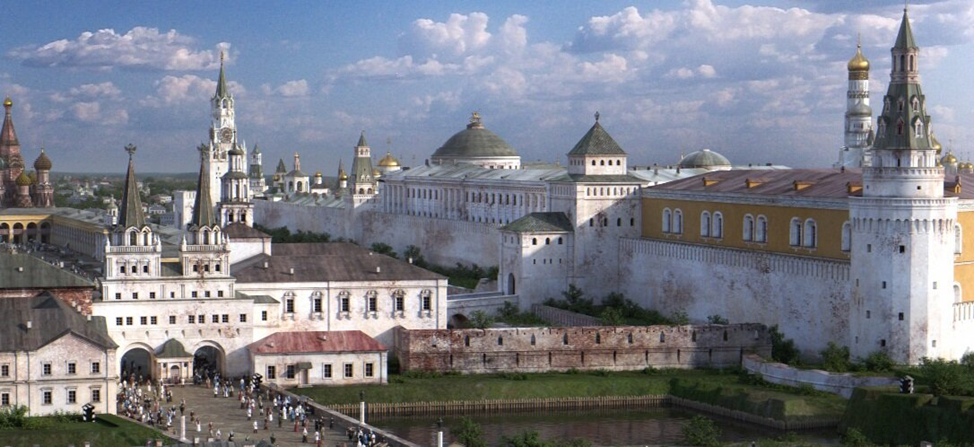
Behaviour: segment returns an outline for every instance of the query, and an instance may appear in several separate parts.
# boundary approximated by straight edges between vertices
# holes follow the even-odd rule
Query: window
[[[94,374],[100,374],[100,362],[92,362],[91,365],[91,373]]]
[[[141,318],[140,316],[140,325],[147,325],[148,321],[148,319],[146,316],[142,316]]]
[[[710,233],[711,225],[711,216],[708,211],[704,211],[701,213],[700,224],[700,237],[708,237],[712,234]]]
[[[367,300],[367,312],[377,312],[377,292],[373,290],[366,293]]]
[[[374,363],[367,363],[364,365],[365,373],[365,377],[373,377],[374,375]]]
[[[169,324],[176,324],[176,317],[175,315],[171,315],[170,317],[169,315]]]
[[[156,293],[154,292],[150,292],[149,294],[149,298],[151,299],[155,299],[156,297]]]
[[[124,265],[120,265],[119,268],[119,274],[120,274],[124,275],[126,272],[125,267]]]
[[[190,324],[194,324],[195,322],[195,316],[193,315],[189,315],[188,318],[188,323]]]
[[[116,325],[119,326],[123,325],[123,318],[121,317],[117,317],[116,320]]]
[[[149,269],[148,265],[144,265],[143,268],[143,273],[149,273]]]
[[[222,290],[218,290],[217,295],[217,296],[221,298],[224,297],[224,291]]]
[[[401,290],[397,290],[394,294],[394,310],[398,312],[404,311],[404,292]]]
[[[242,323],[246,323],[247,321],[247,314],[239,314],[239,322]]]
[[[792,219],[790,225],[789,240],[789,244],[794,247],[801,246],[802,228],[802,223],[797,217]]]
[[[10,373],[10,369],[8,364],[3,364],[5,365],[0,365],[0,377],[9,377]]]
[[[157,316],[151,316],[150,319],[150,324],[153,325],[157,325]]]
[[[323,374],[323,378],[329,379],[332,378],[332,365],[330,364],[323,364],[323,369],[322,367]]]
[[[742,240],[747,241],[754,241],[755,231],[754,219],[752,215],[749,214],[744,217],[743,227]]]
[[[285,312],[288,313],[294,313],[294,299],[292,298],[287,298],[285,301]]]
[[[76,374],[76,363],[74,362],[69,362],[67,365],[67,374],[72,375]]]
[[[422,303],[422,311],[431,311],[431,292],[428,290],[424,290],[421,295]]]
[[[120,300],[121,298],[121,293],[115,293],[115,298],[116,300]]]
[[[0,393],[0,406],[10,406],[10,394],[5,392],[6,393]]]
[[[963,246],[962,229],[961,225],[957,224],[954,228],[955,229],[954,242],[954,254],[961,254]]]
[[[227,314],[223,314],[221,319],[222,323],[229,323],[229,315]]]
[[[313,312],[319,313],[322,312],[322,301],[320,297],[317,297],[313,299]]]
[[[805,220],[804,228],[803,243],[806,248],[815,248],[817,245],[817,225],[815,221],[811,219]]]
[[[350,300],[348,292],[341,292],[339,296],[339,307],[341,312],[350,312]]]
[[[276,366],[272,365],[268,365],[266,368],[266,374],[268,379],[276,379]]]
[[[296,374],[296,370],[295,365],[291,364],[290,365],[286,365],[286,378],[289,379],[294,379]]]
[[[841,251],[851,251],[851,222],[847,221],[843,223],[841,237]]]
[[[211,296],[211,292],[209,291],[204,291],[204,297],[206,298],[210,298]]]
[[[354,373],[353,364],[349,363],[345,363],[347,364],[344,364],[344,377],[346,378],[350,378],[354,377]]]
[[[191,293],[191,297],[193,298],[197,298],[198,296],[198,291],[192,291]]]
[[[91,400],[94,404],[95,403],[101,402],[101,394],[100,389],[95,388],[91,390]]]
[[[67,391],[67,403],[70,404],[75,404],[76,402],[76,390],[72,389],[71,389]]]
[[[672,233],[679,234],[683,234],[683,215],[681,209],[674,210],[673,219]]]
[[[51,405],[53,402],[53,394],[51,390],[46,390],[42,391],[42,404],[47,405]]]
[[[268,313],[265,309],[265,311],[261,311],[261,321],[268,321]]]
[[[722,214],[719,212],[715,212],[713,215],[713,219],[711,232],[711,236],[719,239],[723,237],[723,223]]]

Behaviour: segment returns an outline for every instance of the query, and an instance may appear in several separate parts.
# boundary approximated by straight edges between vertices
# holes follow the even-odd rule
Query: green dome
[[[730,161],[722,155],[709,149],[702,149],[704,150],[694,152],[683,158],[679,163],[679,168],[703,168],[710,169],[720,167],[730,167],[731,165]]]
[[[20,175],[19,175],[15,181],[18,186],[29,186],[32,182],[30,178],[25,171],[21,171]]]
[[[52,162],[46,154],[42,148],[40,154],[34,163],[34,168],[39,171],[43,170],[50,171],[52,167]]]
[[[466,129],[457,133],[450,138],[433,154],[432,158],[482,158],[505,157],[518,157],[517,152],[506,142],[493,132],[484,128],[480,121],[480,116],[475,113]]]

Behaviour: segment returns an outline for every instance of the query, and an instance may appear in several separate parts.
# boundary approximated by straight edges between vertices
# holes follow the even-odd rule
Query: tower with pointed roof
[[[355,147],[355,156],[353,160],[348,186],[351,194],[347,195],[352,199],[354,205],[358,206],[368,201],[377,194],[378,183],[374,171],[371,156],[371,150],[366,139],[365,131],[363,130]]]
[[[180,246],[180,258],[184,276],[198,276],[202,279],[210,276],[223,277],[229,276],[229,245],[225,234],[220,224],[214,205],[206,191],[211,189],[209,183],[212,176],[208,171],[209,167],[205,161],[208,155],[205,151],[206,147],[200,147],[200,151],[203,161],[199,173],[196,199],[193,208],[193,215],[187,228],[188,234]],[[243,158],[238,155],[230,155],[235,157],[240,157],[238,161],[242,162]]]
[[[53,163],[42,148],[38,157],[34,163],[34,167],[37,174],[37,179],[34,185],[34,202],[36,207],[45,208],[49,208],[54,207],[54,189],[50,179],[50,171],[53,167]]]
[[[222,192],[218,210],[220,225],[225,226],[238,222],[252,227],[254,205],[252,200],[250,179],[244,172],[245,154],[239,147],[235,147],[228,152],[229,162],[228,171],[222,178]]]
[[[237,149],[246,152],[239,139],[235,121],[234,99],[228,87],[225,73],[224,56],[221,51],[220,70],[216,90],[211,100],[211,123],[207,153],[207,157],[203,160],[207,165],[207,170],[210,174],[208,194],[213,205],[221,199],[222,176],[229,171],[230,159],[230,150]]]
[[[21,147],[15,130],[12,115],[13,102],[9,96],[2,102],[5,110],[4,120],[0,132],[0,163],[4,164],[0,177],[0,182],[4,182],[5,197],[0,195],[0,206],[17,206],[18,194],[17,180],[23,172],[25,168],[24,160],[21,154]]]
[[[114,281],[140,280],[157,277],[160,273],[162,249],[160,240],[147,223],[144,215],[135,173],[134,162],[136,147],[130,144],[125,148],[129,155],[129,163],[123,187],[121,204],[118,214],[117,222],[106,242],[105,253],[105,281],[104,296],[116,296],[120,299],[133,297],[130,291],[138,285],[123,285]]]
[[[856,54],[849,61],[847,65],[848,74],[847,107],[845,115],[845,145],[842,149],[836,167],[861,167],[868,164],[869,149],[873,142],[874,136],[872,121],[872,110],[870,106],[869,89],[869,77],[870,63],[864,56],[862,52],[861,43],[858,42]]]
[[[267,187],[262,167],[262,154],[257,144],[255,144],[250,156],[250,161],[249,172],[251,196],[254,197],[263,197]]]
[[[864,168],[862,197],[852,197],[850,203],[852,231],[850,330],[849,346],[853,357],[864,357],[876,351],[884,351],[897,363],[917,364],[923,357],[957,357],[951,346],[953,267],[957,198],[944,196],[944,170],[939,166],[930,131],[931,120],[921,87],[919,74],[920,50],[914,40],[907,10],[905,8],[895,45],[891,48],[892,64],[889,88],[884,98],[882,112],[878,119],[870,166]]]

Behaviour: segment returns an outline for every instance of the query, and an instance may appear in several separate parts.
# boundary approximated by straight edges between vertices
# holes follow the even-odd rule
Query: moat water
[[[565,439],[584,438],[599,446],[680,445],[683,440],[682,428],[696,413],[687,410],[674,408],[650,408],[646,409],[624,409],[550,412],[545,414],[535,412],[480,415],[469,416],[483,428],[488,445],[498,445],[502,436],[512,436],[527,430],[539,432],[542,439]],[[436,430],[435,417],[427,416],[418,417],[376,417],[371,419],[370,423],[421,445],[436,445]],[[782,437],[785,433],[763,427],[711,416],[720,428],[722,442],[748,442]],[[840,445],[839,437],[834,430],[797,431],[798,440],[819,445]],[[448,444],[454,440],[449,431],[449,427],[458,425],[460,417],[444,418],[444,443]]]

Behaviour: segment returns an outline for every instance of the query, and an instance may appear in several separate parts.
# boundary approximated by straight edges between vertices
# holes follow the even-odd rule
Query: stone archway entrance
[[[153,355],[151,351],[143,347],[134,347],[126,352],[121,358],[120,362],[120,374],[123,380],[133,383],[140,381],[154,380]]]
[[[450,317],[448,324],[448,328],[457,329],[461,329],[469,327],[469,319],[464,314],[457,313]]]
[[[193,359],[193,368],[194,374],[205,380],[207,378],[211,378],[218,374],[223,376],[225,372],[224,364],[225,360],[222,350],[214,346],[205,345],[200,347],[194,352]]]

